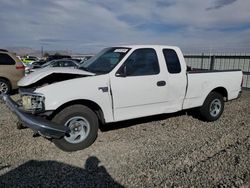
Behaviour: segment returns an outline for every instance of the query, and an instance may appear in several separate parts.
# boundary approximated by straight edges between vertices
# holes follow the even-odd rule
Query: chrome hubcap
[[[84,140],[85,140],[89,133],[90,129],[90,125],[88,121],[83,117],[79,116],[75,116],[77,117],[73,117],[66,122],[65,125],[65,126],[69,127],[71,132],[70,133],[68,137],[66,136],[64,137],[67,142],[74,144],[82,142]]]
[[[221,101],[219,99],[215,99],[211,102],[210,109],[210,115],[214,117],[218,116],[219,112],[220,114],[221,108]]]
[[[8,89],[8,87],[6,83],[2,82],[0,82],[0,94],[5,93],[7,93]]]

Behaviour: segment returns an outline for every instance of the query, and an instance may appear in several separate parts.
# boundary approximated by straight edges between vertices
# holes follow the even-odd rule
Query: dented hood
[[[56,68],[55,67],[53,68],[43,68],[32,73],[24,77],[18,82],[18,86],[22,87],[31,85],[43,79],[44,78],[49,76],[55,74],[59,76],[62,75],[60,76],[66,75],[91,76],[95,75],[96,74],[92,73],[82,70],[73,68],[64,68],[60,67]]]

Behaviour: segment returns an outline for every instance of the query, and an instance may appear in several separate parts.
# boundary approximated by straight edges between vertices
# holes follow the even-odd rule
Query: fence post
[[[204,53],[202,53],[201,62],[201,69],[203,69],[203,63]]]
[[[210,66],[210,70],[214,70],[215,56],[214,54],[213,56],[211,56]]]

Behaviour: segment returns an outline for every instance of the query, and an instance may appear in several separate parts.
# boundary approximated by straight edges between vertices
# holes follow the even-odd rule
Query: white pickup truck
[[[97,136],[99,124],[103,124],[159,114],[177,112],[185,109],[196,108],[202,118],[206,121],[216,121],[221,115],[224,108],[224,101],[232,100],[237,98],[241,92],[242,74],[241,70],[223,71],[194,70],[188,71],[182,52],[178,47],[169,46],[140,45],[136,46],[127,46],[106,48],[86,62],[78,69],[57,68],[40,70],[25,77],[19,81],[20,93],[22,99],[20,104],[12,100],[8,95],[4,95],[2,98],[10,108],[19,118],[22,123],[32,129],[38,134],[50,139],[61,149],[67,151],[74,151],[83,149],[91,145],[95,140]]]

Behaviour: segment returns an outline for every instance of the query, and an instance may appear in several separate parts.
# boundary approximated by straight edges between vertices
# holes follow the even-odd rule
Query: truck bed
[[[183,105],[183,109],[189,109],[187,108],[197,107],[202,105],[205,98],[208,94],[209,93],[216,88],[220,88],[224,89],[227,93],[227,100],[231,100],[237,98],[241,89],[242,72],[239,70],[221,70],[223,71],[217,70],[190,70],[192,71],[187,71],[187,89],[186,94]]]

